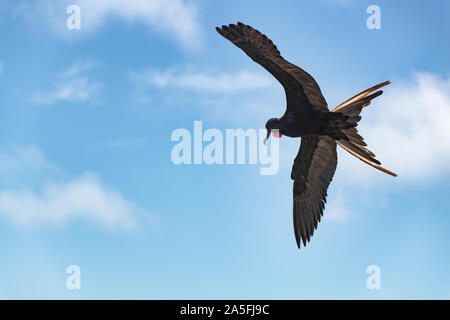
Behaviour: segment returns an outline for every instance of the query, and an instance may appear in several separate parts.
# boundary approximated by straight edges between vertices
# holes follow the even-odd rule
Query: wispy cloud
[[[28,175],[20,174],[39,171],[45,173],[54,165],[48,162],[40,149],[34,146],[10,149],[10,155],[5,151],[0,152],[0,159],[6,160],[6,167],[14,171],[1,174],[2,178],[12,175],[21,180],[20,187],[15,186],[10,188],[0,187],[0,216],[20,225],[61,225],[74,218],[85,218],[91,220],[111,229],[132,229],[137,226],[136,217],[148,213],[133,202],[123,197],[119,191],[104,185],[98,175],[91,173],[86,173],[77,178],[65,179],[61,182],[48,181],[40,187],[30,187],[27,180]]]
[[[115,190],[104,187],[98,177],[94,175],[87,174],[79,178],[64,184],[52,184],[37,192],[28,189],[17,191],[0,190],[0,212],[3,216],[20,225],[49,224],[61,224],[65,223],[72,218],[83,217],[91,219],[104,225],[109,228],[136,228],[135,213],[141,209],[137,208],[135,204],[123,198],[121,194]]]
[[[346,222],[353,219],[357,217],[357,216],[347,204],[344,199],[342,193],[339,193],[334,197],[329,200],[323,217],[327,220],[341,222]]]
[[[0,77],[3,73],[4,67],[4,64],[1,62],[3,61],[0,61]]]
[[[218,72],[214,73],[190,71],[182,71],[175,69],[170,69],[165,71],[157,70],[149,70],[132,74],[133,81],[141,88],[149,87],[168,88],[173,88],[216,93],[230,93],[249,90],[250,89],[265,88],[270,87],[272,83],[269,78],[261,73],[255,73],[247,71],[240,71],[229,73]]]
[[[450,127],[447,122],[450,117],[450,78],[443,78],[429,73],[416,73],[411,79],[404,81],[393,81],[393,85],[386,88],[384,95],[363,111],[363,119],[360,126],[360,133],[365,137],[370,149],[374,151],[386,167],[395,171],[399,174],[399,179],[418,180],[424,180],[450,172]],[[358,163],[348,163],[348,161],[358,161],[344,155],[347,177],[362,179],[368,174],[368,170]]]
[[[157,31],[165,35],[168,33],[185,46],[191,48],[201,43],[200,29],[197,17],[197,10],[194,4],[181,0],[151,0],[147,1],[137,0],[77,0],[65,1],[39,0],[32,3],[28,1],[22,1],[14,7],[16,16],[22,16],[31,22],[42,21],[51,25],[51,28],[57,32],[66,36],[70,32],[66,28],[66,20],[68,16],[64,14],[68,5],[79,5],[81,10],[81,30],[77,31],[79,34],[94,32],[107,23],[109,18],[116,18],[130,23],[135,22],[142,23]]]
[[[45,156],[40,149],[32,145],[27,146],[11,146],[0,148],[0,178],[3,183],[8,182],[14,182],[18,180],[21,180],[27,177],[30,178],[40,175],[44,171],[47,175],[51,173],[56,173],[60,170],[54,164],[47,160]]]
[[[283,106],[283,100],[279,100],[278,93],[283,89],[276,81],[262,71],[256,72],[243,70],[229,71],[206,70],[195,66],[180,66],[167,69],[148,69],[131,73],[131,79],[135,85],[134,98],[138,104],[159,107],[163,105],[178,108],[196,108],[204,113],[205,119],[218,119],[232,121],[240,120],[238,126],[243,126],[242,118],[254,122],[259,121],[265,121],[268,116],[273,114],[274,106]]]
[[[72,66],[65,70],[61,73],[60,78],[71,78],[79,76],[83,73],[92,70],[95,66],[95,64],[91,61],[76,61]]]
[[[89,62],[82,63],[78,62],[60,74],[54,86],[54,88],[47,91],[40,91],[35,94],[33,98],[33,102],[40,104],[51,104],[62,101],[71,102],[98,102],[100,89],[104,86],[101,82],[91,81],[86,73],[94,67],[93,63]]]
[[[219,119],[233,122],[239,120],[239,126],[245,125],[242,120],[253,123],[260,122],[262,127],[268,118],[272,117],[278,106],[280,112],[284,112],[284,104],[282,86],[277,83],[275,79],[263,71],[254,71],[242,70],[226,71],[214,70],[191,65],[185,65],[162,69],[142,69],[129,74],[135,88],[133,94],[135,101],[140,105],[159,107],[163,106],[177,108],[195,108],[204,114],[204,119]]]
[[[40,170],[47,165],[47,161],[42,153],[39,149],[34,146],[27,146],[25,147],[12,147],[8,149],[0,150],[0,161],[2,164],[0,167],[0,177],[10,173],[18,173],[16,172],[29,169],[36,170]]]

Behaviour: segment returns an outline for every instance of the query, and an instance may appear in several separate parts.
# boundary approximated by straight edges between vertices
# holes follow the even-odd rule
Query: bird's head
[[[265,139],[264,140],[264,144],[266,144],[271,132],[274,137],[279,138],[282,136],[280,129],[280,119],[276,118],[273,118],[268,120],[265,126],[267,130],[267,134]]]

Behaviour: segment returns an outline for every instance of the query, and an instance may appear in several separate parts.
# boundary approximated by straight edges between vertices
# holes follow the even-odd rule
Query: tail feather
[[[333,113],[344,115],[344,121],[337,121],[336,123],[340,132],[345,136],[345,139],[338,139],[337,142],[340,146],[350,153],[364,162],[372,166],[381,171],[396,177],[396,174],[382,167],[380,162],[375,158],[375,154],[367,148],[367,144],[359,133],[356,127],[361,118],[360,113],[364,107],[368,106],[373,99],[381,95],[383,91],[376,91],[376,90],[391,83],[387,81],[370,88],[356,95],[332,110]]]
[[[347,105],[351,104],[351,103],[361,99],[365,97],[371,93],[385,86],[390,84],[390,81],[385,81],[370,88],[363,91],[364,92],[359,93],[353,97],[344,102],[331,111],[334,112],[336,112]]]
[[[355,141],[353,142],[359,141],[360,145],[363,146],[367,146],[367,145],[361,136],[359,135],[357,130],[355,129],[357,128],[350,128],[346,130],[346,134],[350,141]],[[371,155],[374,156],[376,155]]]
[[[337,142],[342,148],[362,161],[371,166],[377,169],[394,177],[397,177],[398,175],[396,173],[392,172],[378,164],[374,163],[365,157],[363,157],[355,153],[354,152],[353,150],[349,149],[344,145],[339,142]]]
[[[375,158],[375,154],[374,154],[369,150],[368,149],[355,144],[350,142],[346,140],[340,139],[342,140],[338,140],[339,144],[345,146],[346,148],[351,150],[355,153],[362,157],[364,157],[369,160],[379,165],[381,164],[381,162]]]

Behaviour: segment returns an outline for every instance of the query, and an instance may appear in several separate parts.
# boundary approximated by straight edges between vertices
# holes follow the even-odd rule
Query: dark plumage
[[[297,244],[299,248],[302,241],[305,247],[318,225],[324,210],[328,187],[333,177],[337,164],[337,155],[336,148],[337,144],[364,162],[392,176],[397,175],[382,167],[356,129],[358,123],[361,118],[360,113],[362,109],[370,104],[371,100],[382,94],[378,89],[390,83],[388,80],[362,92],[340,105],[330,112],[326,101],[321,92],[320,88],[312,76],[300,68],[285,60],[271,40],[257,30],[245,24],[239,23],[216,29],[221,35],[243,50],[250,58],[262,66],[268,71],[281,83],[285,90],[287,106],[285,114],[280,118],[272,118],[266,124],[268,138],[271,131],[276,129],[283,135],[291,137],[301,137],[301,144],[292,169],[291,177],[294,181],[293,195],[294,199],[293,212],[294,227]]]

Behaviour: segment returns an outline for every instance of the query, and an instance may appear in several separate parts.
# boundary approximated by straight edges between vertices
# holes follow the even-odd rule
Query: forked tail
[[[336,141],[341,147],[362,161],[383,172],[395,177],[398,175],[382,167],[380,162],[375,158],[375,154],[368,149],[364,140],[358,133],[356,126],[361,118],[360,113],[362,109],[370,104],[371,100],[381,95],[384,91],[376,91],[379,89],[391,83],[389,81],[385,81],[362,92],[349,99],[331,111],[335,113],[340,113],[347,117],[344,122],[339,124],[339,130],[345,135],[347,139],[340,139]]]

